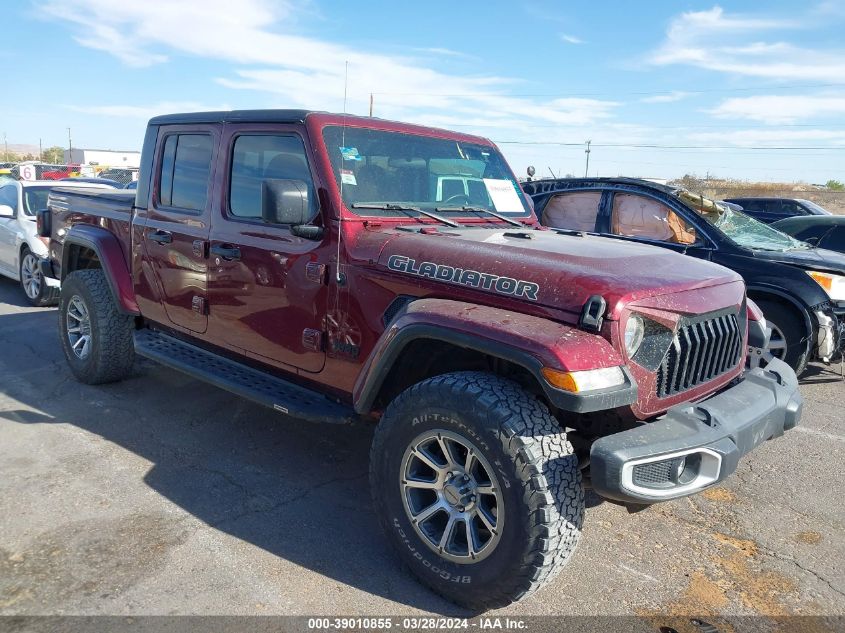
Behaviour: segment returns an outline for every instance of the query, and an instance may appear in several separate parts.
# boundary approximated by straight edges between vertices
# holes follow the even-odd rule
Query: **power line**
[[[671,145],[624,143],[596,143],[591,144],[595,147],[629,148],[648,149],[683,149],[706,150],[748,150],[759,151],[804,150],[845,151],[845,146],[838,147],[820,146],[721,146]],[[505,141],[494,141],[499,145],[524,145],[528,146],[535,145],[568,146],[579,147],[584,143],[551,141],[517,141],[507,140]]]
[[[815,84],[774,85],[753,87],[686,90],[638,91],[630,91],[567,93],[484,93],[480,92],[466,93],[397,92],[372,92],[373,95],[392,96],[419,96],[442,97],[500,97],[504,98],[521,97],[577,97],[623,95],[646,96],[658,96],[667,95],[671,96],[681,93],[687,95],[738,92],[748,92],[774,90],[794,90],[814,88],[837,87],[845,87],[845,83],[823,83]]]

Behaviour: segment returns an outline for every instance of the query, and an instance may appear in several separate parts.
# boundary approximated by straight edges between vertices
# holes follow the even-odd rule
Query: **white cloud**
[[[697,143],[716,145],[734,145],[738,147],[759,146],[808,146],[819,147],[823,145],[829,145],[833,147],[840,147],[845,146],[845,130],[821,129],[791,129],[774,128],[770,129],[752,129],[723,132],[709,132],[693,133],[685,135],[685,140]],[[839,153],[830,155],[838,157]]]
[[[367,113],[370,93],[375,93],[375,113],[379,116],[422,120],[439,111],[466,116],[484,112],[486,116],[518,122],[531,118],[559,124],[584,123],[609,117],[617,104],[606,100],[536,99],[509,97],[506,91],[523,80],[489,74],[463,75],[439,71],[414,57],[365,51],[361,48],[302,35],[306,30],[296,27],[297,9],[289,1],[241,0],[233,12],[231,0],[170,0],[166,3],[138,2],[115,3],[111,0],[77,0],[69,6],[64,0],[49,0],[40,6],[46,15],[68,21],[79,30],[98,29],[107,36],[102,42],[87,35],[77,39],[81,44],[109,53],[131,65],[161,63],[176,53],[225,61],[235,67],[229,76],[224,65],[216,82],[231,89],[255,90],[272,96],[275,103],[311,108],[339,110],[343,107],[344,85],[348,61],[348,112]],[[428,54],[449,54],[447,49],[433,49]]]
[[[641,102],[646,103],[667,103],[680,101],[690,96],[690,93],[682,91],[671,91],[670,93],[651,96],[640,99]]]
[[[804,95],[788,96],[766,95],[726,99],[709,112],[718,118],[748,119],[773,124],[789,123],[814,117],[837,115],[845,115],[845,96],[824,96]]]
[[[772,32],[780,32],[805,28],[806,24],[802,19],[778,19],[740,14],[728,14],[720,7],[716,6],[709,10],[685,12],[671,20],[664,42],[649,56],[648,61],[656,66],[683,64],[720,72],[776,79],[801,80],[829,80],[845,75],[845,49],[818,50],[801,47],[785,41],[761,41],[761,37]]]
[[[564,41],[571,44],[580,44],[584,43],[584,40],[578,37],[572,35],[566,34],[560,34],[560,38]]]

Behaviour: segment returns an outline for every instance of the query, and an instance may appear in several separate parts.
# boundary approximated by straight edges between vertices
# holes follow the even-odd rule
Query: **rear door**
[[[217,342],[268,364],[319,373],[324,364],[324,335],[328,293],[327,267],[333,252],[328,230],[323,238],[311,239],[296,236],[288,226],[269,223],[262,219],[262,184],[265,179],[294,179],[304,181],[308,185],[312,224],[320,225],[319,184],[310,166],[313,162],[298,126],[263,125],[227,125],[221,150],[228,153],[219,163],[226,166],[221,178],[224,190],[220,210],[213,217],[210,254],[210,319],[208,335]]]
[[[157,140],[153,190],[140,233],[143,244],[142,274],[146,281],[146,292],[154,294],[160,309],[148,315],[151,319],[195,333],[205,333],[208,323],[208,273],[207,262],[213,170],[219,133],[214,126],[193,125],[162,127]]]

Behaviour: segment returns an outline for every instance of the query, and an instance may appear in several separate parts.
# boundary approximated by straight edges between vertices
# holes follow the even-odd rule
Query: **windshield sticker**
[[[491,290],[504,295],[526,298],[533,301],[537,301],[540,288],[538,284],[532,282],[471,270],[458,268],[426,261],[418,264],[415,260],[402,255],[391,255],[387,262],[387,266],[390,270],[478,289]]]
[[[523,212],[524,210],[520,197],[512,181],[507,179],[489,179],[485,178],[483,181],[487,189],[489,195],[497,211],[502,212]]]
[[[363,158],[360,156],[356,147],[339,147],[343,160],[359,161]]]
[[[352,170],[344,169],[340,170],[341,179],[341,183],[349,185],[357,185],[356,176]]]

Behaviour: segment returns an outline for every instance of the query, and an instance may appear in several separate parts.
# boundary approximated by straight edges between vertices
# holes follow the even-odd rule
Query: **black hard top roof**
[[[193,123],[258,122],[285,123],[300,123],[304,121],[307,115],[315,111],[298,109],[262,109],[258,110],[248,110],[216,111],[172,114],[156,116],[150,120],[149,125],[195,124]]]

